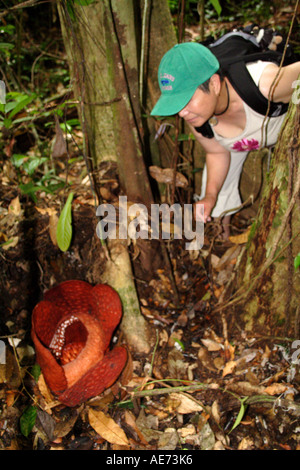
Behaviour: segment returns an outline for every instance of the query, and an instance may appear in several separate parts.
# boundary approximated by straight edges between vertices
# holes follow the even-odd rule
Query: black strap
[[[221,67],[222,72],[226,75],[234,88],[246,104],[260,114],[266,115],[268,108],[268,99],[263,96],[253,80],[246,66],[247,63],[255,62],[259,60],[273,62],[278,65],[281,61],[282,53],[275,51],[253,52],[244,56],[238,55],[229,57],[224,55],[218,57]],[[271,101],[268,116],[273,117],[279,116],[285,113],[288,108],[288,104],[280,102],[276,103]],[[214,52],[212,47],[212,52]]]
[[[282,57],[282,53],[275,51],[260,51],[250,52],[246,54],[243,54],[243,51],[234,55],[230,56],[228,54],[221,56],[220,51],[215,54],[218,59],[221,66],[222,70],[226,70],[228,66],[237,62],[241,62],[246,63],[255,62],[259,60],[273,62],[278,65],[280,62]],[[212,52],[215,53],[214,49],[211,49]]]
[[[199,126],[195,127],[195,130],[203,135],[203,137],[210,138],[208,139],[214,138],[214,134],[210,124],[209,125],[209,121],[207,121],[201,126]]]
[[[244,62],[237,62],[230,65],[225,72],[225,73],[233,87],[247,105],[260,114],[266,115],[268,108],[268,99],[264,97],[253,80]],[[279,116],[285,113],[288,108],[288,103],[276,102],[270,102],[270,106],[268,116],[273,117]],[[235,78],[238,77],[238,80]]]

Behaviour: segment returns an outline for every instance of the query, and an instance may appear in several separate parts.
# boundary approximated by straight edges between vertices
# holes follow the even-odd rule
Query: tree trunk
[[[294,259],[300,251],[300,228],[299,207],[300,169],[299,148],[300,106],[291,103],[286,119],[284,123],[272,158],[270,172],[267,176],[257,216],[252,226],[247,244],[239,260],[235,281],[237,289],[227,305],[231,309],[233,305],[239,304],[238,310],[247,330],[259,332],[265,334],[288,334],[296,338],[299,334],[300,271],[294,269]]]
[[[78,107],[85,141],[85,151],[87,165],[92,175],[95,168],[110,168],[117,163],[117,170],[122,192],[126,194],[129,202],[139,202],[150,208],[153,199],[145,163],[146,148],[141,110],[141,101],[149,103],[149,97],[140,92],[141,87],[145,92],[145,81],[149,64],[157,70],[160,57],[149,53],[149,42],[141,39],[148,37],[155,37],[164,54],[169,47],[169,32],[173,27],[167,3],[156,0],[144,2],[145,15],[141,15],[142,8],[139,2],[110,0],[96,1],[84,7],[64,0],[58,0],[58,7],[65,46],[68,58],[75,96],[79,103]],[[146,322],[141,314],[127,244],[124,240],[107,240],[106,245],[109,255],[104,270],[94,282],[107,282],[119,292],[123,305],[123,316],[122,327],[128,344],[140,352],[148,352],[150,347],[150,335]],[[144,257],[149,258],[145,265],[151,266],[152,255],[148,249],[149,245],[142,250]],[[101,180],[96,183],[96,194],[101,194]],[[162,21],[164,17],[164,28],[160,23],[156,24],[153,19]],[[164,12],[159,17],[156,9]],[[157,85],[153,85],[150,90],[157,90]],[[155,84],[158,80],[155,73]],[[144,66],[140,70],[140,62]]]

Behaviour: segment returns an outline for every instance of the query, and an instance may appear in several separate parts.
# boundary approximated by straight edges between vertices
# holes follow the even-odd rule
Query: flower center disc
[[[86,331],[80,331],[80,327],[83,326],[80,321],[75,315],[71,315],[71,316],[63,321],[58,327],[52,338],[50,343],[49,348],[59,362],[64,365],[74,360],[79,354],[85,346],[86,338]],[[67,335],[67,329],[69,333]],[[66,337],[68,338],[66,341]]]

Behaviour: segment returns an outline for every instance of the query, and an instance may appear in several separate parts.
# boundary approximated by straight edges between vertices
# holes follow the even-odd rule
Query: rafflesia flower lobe
[[[53,393],[57,395],[59,400],[68,406],[74,406],[100,393],[113,384],[125,366],[127,355],[126,349],[122,347],[116,347],[109,352],[109,346],[113,332],[121,320],[122,310],[120,299],[116,291],[107,285],[99,284],[94,287],[83,281],[72,280],[64,282],[46,292],[42,301],[38,303],[34,309],[32,317],[32,336],[36,351],[37,361],[40,365],[47,384]]]

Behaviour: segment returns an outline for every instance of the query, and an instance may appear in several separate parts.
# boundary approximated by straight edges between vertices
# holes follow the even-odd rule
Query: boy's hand
[[[208,195],[203,198],[203,199],[199,201],[194,204],[194,214],[195,220],[202,221],[205,223],[211,221],[211,217],[210,215],[212,210],[216,203],[216,197]],[[202,210],[200,205],[204,205],[204,216]]]

